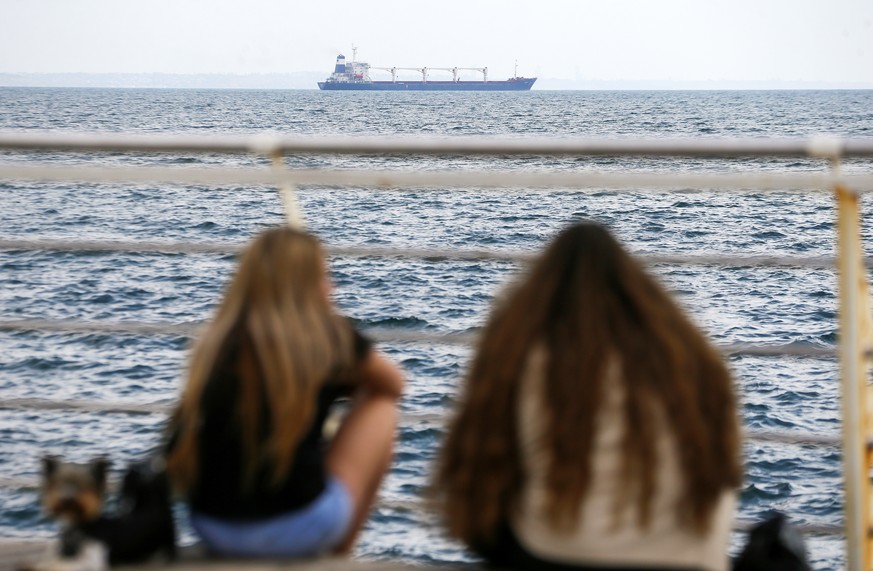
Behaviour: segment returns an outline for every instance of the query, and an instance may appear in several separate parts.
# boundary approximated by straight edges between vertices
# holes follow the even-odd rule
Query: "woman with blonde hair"
[[[242,254],[239,266],[214,317],[194,347],[181,400],[172,419],[167,468],[172,481],[190,503],[192,525],[213,553],[234,556],[302,557],[328,552],[345,553],[351,550],[391,459],[396,421],[396,404],[404,381],[399,369],[333,310],[323,251],[318,241],[309,234],[287,228],[275,228],[258,235]],[[348,412],[330,444],[323,441],[323,429],[331,404],[343,395],[353,398]]]
[[[742,473],[738,420],[731,379],[722,359],[661,286],[627,253],[605,228],[595,223],[579,223],[560,233],[533,265],[529,273],[498,302],[484,330],[466,382],[458,414],[452,422],[440,456],[435,488],[449,532],[497,566],[520,569],[692,569],[721,571],[728,568],[727,544]]]

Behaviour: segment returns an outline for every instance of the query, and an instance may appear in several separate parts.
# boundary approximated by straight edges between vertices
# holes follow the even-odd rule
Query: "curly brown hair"
[[[433,488],[450,533],[471,545],[489,542],[515,505],[525,481],[518,437],[517,417],[520,380],[532,348],[541,344],[549,355],[542,403],[548,411],[542,445],[549,458],[546,513],[555,529],[573,525],[590,483],[595,418],[602,395],[606,366],[617,358],[626,390],[624,409],[625,437],[622,444],[624,482],[634,487],[641,527],[648,525],[655,486],[656,421],[662,417],[675,440],[686,497],[677,508],[680,523],[703,534],[721,494],[741,483],[740,437],[734,392],[728,371],[720,356],[669,295],[601,224],[586,222],[573,225],[559,234],[527,273],[496,305],[482,334],[455,418],[451,423],[438,462]]]

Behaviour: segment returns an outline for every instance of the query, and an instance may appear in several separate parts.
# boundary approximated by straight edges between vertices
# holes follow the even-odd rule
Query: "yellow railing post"
[[[847,543],[847,570],[852,571],[870,571],[873,555],[870,531],[871,527],[870,480],[871,450],[868,444],[871,440],[871,420],[873,416],[873,400],[867,380],[868,365],[873,349],[873,330],[870,313],[869,292],[863,261],[864,257],[860,237],[859,195],[838,183],[835,187],[837,206],[837,259],[839,279],[839,353],[841,366],[843,433],[843,454],[845,493],[845,512]],[[835,159],[834,170],[838,167]]]

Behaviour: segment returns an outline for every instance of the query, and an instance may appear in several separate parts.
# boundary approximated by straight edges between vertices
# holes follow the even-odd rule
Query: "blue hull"
[[[320,90],[367,91],[525,91],[530,90],[537,78],[520,78],[503,81],[455,81],[403,81],[341,82],[317,82]]]

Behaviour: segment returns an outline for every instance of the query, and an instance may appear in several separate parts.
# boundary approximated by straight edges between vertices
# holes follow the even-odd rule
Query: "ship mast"
[[[356,56],[357,48],[353,43],[352,48],[353,54],[352,63],[355,63],[356,61]]]

